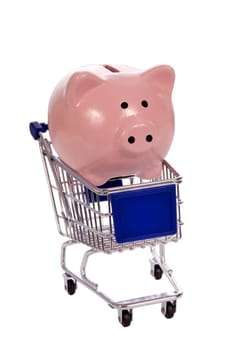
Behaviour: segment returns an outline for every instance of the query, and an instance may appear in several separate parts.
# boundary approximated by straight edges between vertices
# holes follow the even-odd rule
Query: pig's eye
[[[144,108],[147,108],[148,106],[148,102],[145,100],[143,100],[142,99],[141,104]]]
[[[128,103],[126,102],[122,102],[121,104],[121,108],[124,109],[128,108]]]

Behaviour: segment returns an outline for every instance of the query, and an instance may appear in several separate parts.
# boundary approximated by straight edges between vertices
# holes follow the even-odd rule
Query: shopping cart
[[[149,180],[142,180],[134,176],[112,179],[100,187],[95,187],[79,176],[62,162],[57,156],[48,137],[42,135],[48,131],[48,124],[34,122],[30,124],[30,132],[34,139],[38,141],[51,196],[58,230],[61,235],[70,238],[61,247],[61,265],[64,272],[64,278],[65,288],[70,295],[74,294],[79,283],[87,287],[109,304],[112,308],[117,309],[120,323],[125,327],[130,325],[132,320],[132,309],[141,306],[160,303],[162,312],[166,318],[172,318],[176,311],[176,303],[178,298],[182,296],[182,292],[173,276],[172,271],[166,263],[165,256],[165,245],[170,242],[177,242],[181,237],[181,223],[179,186],[182,180],[181,176],[164,160],[160,178]],[[126,300],[116,302],[100,291],[97,284],[91,281],[86,275],[86,268],[89,257],[98,252],[112,253],[147,246],[151,249],[152,256],[150,263],[152,276],[158,281],[164,273],[173,288],[173,291]],[[80,242],[92,248],[84,253],[81,264],[79,276],[68,269],[66,265],[66,251],[68,247]]]

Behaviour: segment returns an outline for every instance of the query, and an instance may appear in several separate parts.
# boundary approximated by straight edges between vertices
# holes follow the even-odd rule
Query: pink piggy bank
[[[170,66],[162,65],[143,71],[125,66],[91,65],[82,68],[64,78],[54,90],[49,103],[48,118],[49,130],[53,146],[62,161],[95,186],[103,184],[110,178],[129,175],[136,175],[143,179],[150,179],[161,175],[162,161],[169,149],[173,139],[174,131],[174,117],[171,96],[175,77],[174,71]]]

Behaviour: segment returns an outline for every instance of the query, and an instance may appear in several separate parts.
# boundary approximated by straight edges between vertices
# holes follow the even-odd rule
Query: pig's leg
[[[162,164],[158,164],[157,166],[151,167],[146,169],[145,170],[136,175],[138,176],[142,179],[152,179],[160,176],[161,174],[162,168]]]
[[[85,180],[95,186],[99,186],[102,185],[107,182],[108,178],[104,177],[105,176],[100,176],[99,174],[87,171],[80,170],[78,171],[77,171]]]

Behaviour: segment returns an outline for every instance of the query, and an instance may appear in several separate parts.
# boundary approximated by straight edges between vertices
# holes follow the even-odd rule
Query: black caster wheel
[[[162,312],[167,319],[169,319],[173,318],[174,315],[176,311],[176,301],[169,301],[165,303],[162,308]]]
[[[64,276],[65,280],[65,289],[69,295],[74,295],[76,291],[77,287],[77,283],[76,280],[71,277],[67,275]]]
[[[154,269],[153,274],[156,280],[162,279],[161,278],[163,274],[163,271],[160,266],[161,265],[158,264],[154,265]]]
[[[125,310],[120,310],[119,313],[119,320],[123,327],[127,327],[130,326],[130,325],[132,321],[132,309],[127,310],[127,309]]]

